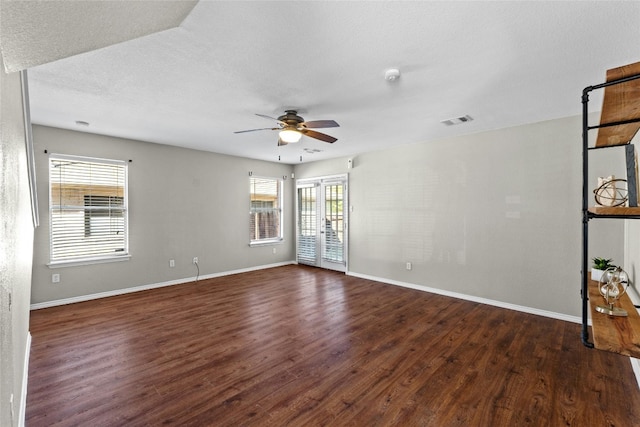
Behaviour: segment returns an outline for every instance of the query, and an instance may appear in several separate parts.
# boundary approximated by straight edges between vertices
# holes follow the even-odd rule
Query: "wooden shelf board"
[[[640,79],[639,79],[615,85],[605,87],[600,123],[603,124],[616,122],[620,121],[640,118]],[[622,145],[630,142],[640,128],[640,123],[632,123],[630,124],[600,128],[598,134],[595,147]],[[622,78],[640,74],[640,62],[608,70],[607,73],[607,82],[617,80]]]
[[[593,207],[589,207],[588,211],[596,215],[606,215],[619,216],[623,217],[626,216],[640,216],[640,207],[613,207],[595,206]]]
[[[596,311],[596,306],[605,304],[604,299],[599,292],[598,287],[599,283],[595,281],[589,280],[588,288],[589,300],[591,310],[593,342],[596,349],[612,352],[636,358],[640,358],[640,316],[638,312],[627,295],[623,295],[615,305],[624,309],[628,312],[628,317],[616,317],[607,315]]]

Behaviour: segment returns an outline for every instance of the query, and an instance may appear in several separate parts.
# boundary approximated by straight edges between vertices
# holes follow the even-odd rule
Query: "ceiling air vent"
[[[471,116],[467,115],[463,116],[462,116],[454,118],[443,120],[440,122],[448,126],[451,126],[460,124],[472,121],[473,119]]]

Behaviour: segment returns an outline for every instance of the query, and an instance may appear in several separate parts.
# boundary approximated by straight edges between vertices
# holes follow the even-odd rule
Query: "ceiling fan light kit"
[[[302,135],[297,129],[288,127],[279,132],[279,138],[285,143],[297,143],[301,139]]]

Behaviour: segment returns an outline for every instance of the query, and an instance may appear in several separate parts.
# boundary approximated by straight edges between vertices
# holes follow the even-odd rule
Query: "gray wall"
[[[29,340],[29,308],[33,243],[33,227],[26,156],[25,134],[20,77],[18,73],[5,74],[1,57],[0,60],[0,157],[2,161],[0,168],[0,217],[2,221],[2,235],[0,239],[0,425],[5,426],[19,425],[19,419],[24,416],[23,407],[25,400],[26,381],[25,362],[28,356],[27,344]],[[13,395],[13,405],[9,404]]]
[[[129,288],[193,279],[197,270],[190,260],[198,256],[201,276],[294,261],[294,183],[290,176],[293,166],[240,158],[162,145],[39,126],[34,126],[34,140],[40,207],[42,219],[35,236],[32,297],[34,304]],[[49,153],[66,154],[133,161],[129,164],[129,187],[130,261],[51,269],[46,265],[49,261],[48,176],[48,155],[45,150]],[[285,242],[273,246],[249,247],[249,171],[256,176],[290,177],[285,181]],[[51,283],[51,273],[60,273],[60,283]],[[176,268],[169,268],[169,259],[175,259]]]
[[[41,208],[41,212],[47,212],[47,156],[43,151],[130,160],[131,262],[56,269],[48,269],[48,219],[44,218],[36,234],[32,302],[37,303],[137,286],[192,278],[196,272],[190,261],[193,256],[199,256],[202,275],[254,267],[294,260],[294,179],[286,180],[286,242],[273,255],[271,247],[249,248],[247,242],[247,188],[248,170],[257,175],[283,176],[295,171],[297,179],[349,172],[350,222],[349,272],[443,290],[574,316],[580,316],[580,265],[581,125],[579,116],[420,144],[413,144],[355,156],[353,169],[347,169],[347,158],[289,166],[38,126],[34,128]],[[598,224],[602,229],[591,234],[592,255],[623,260],[623,222]],[[592,170],[593,188],[596,175],[623,174],[610,166],[618,160],[617,154],[605,154]],[[51,272],[61,273],[61,283],[51,284]],[[176,259],[176,268],[168,268],[168,259]],[[410,272],[404,268],[408,261],[414,266]]]
[[[637,237],[640,236],[640,220],[627,220],[626,223],[627,226],[626,231],[627,235],[626,240],[626,245],[625,260],[623,267],[630,277],[632,289],[631,289],[630,294],[635,304],[640,304],[640,298],[637,296],[640,295],[640,239]]]
[[[295,167],[296,179],[349,172],[351,216],[350,225],[349,272],[428,287],[574,316],[580,316],[581,178],[581,117],[572,117],[364,154],[354,157],[354,168],[347,169],[347,158],[299,165]],[[614,227],[593,238],[594,248],[607,247],[598,253],[622,259],[622,231]],[[406,261],[414,264],[411,271],[405,270]]]

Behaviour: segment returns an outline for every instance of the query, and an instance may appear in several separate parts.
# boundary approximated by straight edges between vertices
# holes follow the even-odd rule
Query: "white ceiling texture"
[[[509,2],[467,1],[220,1],[179,2],[165,1],[58,1],[30,2],[2,0],[1,50],[8,70],[28,68],[32,123],[291,164],[357,154],[401,144],[430,142],[437,139],[580,114],[582,88],[604,81],[606,69],[640,61],[640,1],[513,1]],[[334,145],[304,136],[299,143],[277,147],[277,132],[269,130],[237,134],[233,131],[276,126],[276,122],[254,114],[276,117],[293,108],[307,120],[335,119],[341,127],[318,130],[338,138]],[[449,127],[441,121],[469,114],[474,120]],[[401,74],[395,81],[384,80],[385,70],[398,67]],[[593,95],[595,110],[602,103]]]

